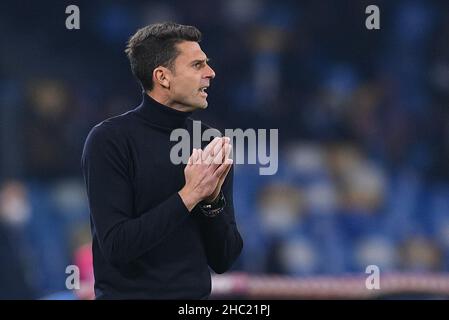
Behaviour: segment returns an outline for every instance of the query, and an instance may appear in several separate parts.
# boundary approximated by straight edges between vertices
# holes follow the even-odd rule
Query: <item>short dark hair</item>
[[[196,27],[178,24],[171,22],[165,22],[163,23],[152,24],[138,30],[129,40],[125,51],[129,59],[132,71],[134,75],[140,82],[144,90],[152,90],[153,87],[152,74],[155,68],[162,66],[169,68],[173,70],[175,58],[181,53],[176,49],[176,44],[185,41],[190,41],[201,42],[201,33]]]

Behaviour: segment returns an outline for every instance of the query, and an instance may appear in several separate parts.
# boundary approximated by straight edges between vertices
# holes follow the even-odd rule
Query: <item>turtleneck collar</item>
[[[162,104],[158,102],[144,92],[143,93],[143,100],[141,104],[135,109],[136,113],[142,117],[149,122],[157,126],[169,129],[174,129],[178,128],[183,127],[187,119],[193,112],[183,112],[172,108]]]

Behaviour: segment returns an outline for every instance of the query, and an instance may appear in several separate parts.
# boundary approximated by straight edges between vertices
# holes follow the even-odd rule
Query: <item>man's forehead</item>
[[[179,50],[180,54],[178,55],[178,59],[184,61],[190,62],[196,60],[206,60],[207,58],[206,54],[203,52],[198,42],[190,41],[184,41],[182,42],[177,44],[177,49]]]

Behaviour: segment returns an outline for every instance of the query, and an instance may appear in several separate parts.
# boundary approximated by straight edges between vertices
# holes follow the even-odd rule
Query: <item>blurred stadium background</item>
[[[194,116],[219,128],[279,128],[279,172],[273,176],[259,176],[259,165],[237,165],[235,169],[235,210],[245,244],[243,253],[229,274],[214,277],[214,296],[284,298],[336,297],[371,298],[371,294],[358,288],[364,282],[366,265],[378,265],[386,285],[398,289],[389,292],[404,298],[413,291],[430,298],[448,297],[449,238],[449,1],[275,1],[271,0],[171,1],[112,1],[3,1],[0,5],[0,123],[0,299],[90,299],[91,269],[89,215],[80,167],[80,157],[85,138],[91,127],[105,118],[127,111],[140,103],[140,89],[131,74],[124,51],[126,40],[137,28],[154,22],[170,20],[197,26],[203,33],[202,49],[208,54],[217,75],[210,88],[209,109]],[[85,290],[71,292],[66,289],[66,267],[71,264],[79,265]],[[368,31],[365,27],[365,7],[371,4],[379,5],[381,12],[381,31]],[[67,30],[65,9],[68,4],[78,4],[81,14],[81,30]]]

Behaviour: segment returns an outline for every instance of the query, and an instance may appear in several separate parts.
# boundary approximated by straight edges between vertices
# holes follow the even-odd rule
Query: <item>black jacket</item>
[[[243,243],[235,222],[233,203],[233,167],[229,173],[222,188],[226,201],[225,211],[213,218],[202,216],[196,206],[190,214],[177,192],[185,185],[184,164],[174,165],[170,160],[170,148],[178,142],[170,140],[170,134],[174,128],[186,128],[192,135],[193,123],[189,113],[177,111],[161,104],[144,94],[143,102],[137,108],[126,113],[106,120],[94,127],[87,137],[82,158],[82,166],[90,206],[96,298],[111,299],[200,299],[209,297],[211,289],[211,277],[208,265],[218,274],[228,270],[241,252]],[[207,127],[203,125],[200,130],[204,131]]]

